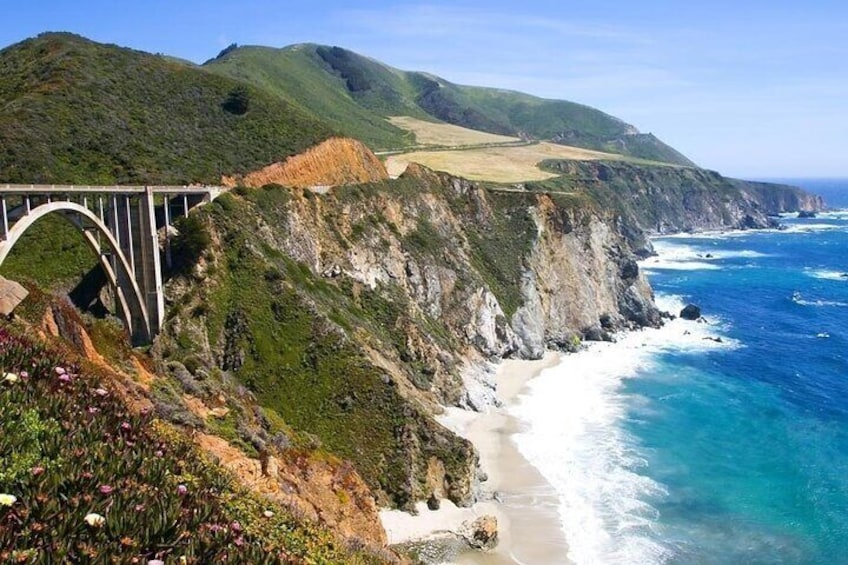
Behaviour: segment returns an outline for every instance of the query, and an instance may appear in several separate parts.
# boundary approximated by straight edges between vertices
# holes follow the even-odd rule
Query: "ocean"
[[[677,314],[687,302],[699,305],[708,323],[675,320],[663,328],[629,333],[614,344],[594,343],[533,380],[511,411],[525,426],[514,438],[521,452],[558,491],[561,525],[569,544],[569,559],[579,564],[723,563],[848,563],[848,210],[828,212],[812,219],[782,218],[785,230],[672,236],[653,240],[659,256],[642,262],[662,308]],[[823,195],[831,208],[848,208],[848,180],[790,181]]]

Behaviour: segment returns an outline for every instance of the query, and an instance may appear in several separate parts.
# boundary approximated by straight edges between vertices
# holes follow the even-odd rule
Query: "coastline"
[[[416,516],[396,510],[384,510],[379,514],[391,544],[435,541],[462,530],[464,524],[486,515],[496,516],[498,523],[498,545],[488,552],[469,550],[450,555],[441,562],[462,565],[505,565],[515,563],[565,562],[562,557],[568,553],[568,546],[560,525],[556,491],[519,451],[511,436],[521,430],[521,424],[509,411],[529,382],[544,370],[557,365],[561,359],[560,353],[548,352],[543,359],[534,361],[506,360],[497,365],[495,375],[496,395],[502,406],[489,406],[484,413],[450,407],[438,419],[444,425],[472,442],[479,453],[481,469],[489,476],[481,485],[480,501],[469,508],[458,508],[449,501],[442,500],[440,510],[430,511],[424,502],[418,504]]]

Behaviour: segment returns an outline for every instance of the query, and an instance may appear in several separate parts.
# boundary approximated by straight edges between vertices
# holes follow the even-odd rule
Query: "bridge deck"
[[[226,187],[214,186],[155,186],[151,185],[145,186],[125,185],[103,186],[61,185],[46,185],[32,184],[28,185],[18,184],[0,184],[0,193],[17,194],[41,194],[58,193],[63,194],[76,193],[141,194],[145,193],[147,188],[151,189],[154,194],[184,194],[189,195],[193,194],[204,195],[211,193],[216,193],[226,190]]]

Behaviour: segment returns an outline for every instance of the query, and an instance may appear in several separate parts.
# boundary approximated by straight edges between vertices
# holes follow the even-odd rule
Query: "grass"
[[[467,140],[469,135],[482,139],[480,134],[469,134],[461,129],[432,132],[417,122],[407,123],[393,118],[390,123],[384,119],[394,116],[405,116],[426,122],[436,121],[489,134],[487,143],[504,141],[506,137],[526,136],[540,140],[552,140],[576,147],[684,165],[693,165],[688,159],[650,134],[640,134],[631,126],[599,110],[572,102],[542,99],[525,94],[497,89],[457,85],[425,73],[399,71],[379,62],[338,47],[301,44],[282,49],[243,47],[231,50],[203,66],[212,72],[247,81],[334,124],[342,133],[361,139],[375,149],[399,149],[420,144],[455,145],[452,139]],[[416,130],[417,140],[403,130]]]
[[[520,142],[520,138],[492,134],[450,124],[424,120],[408,116],[393,116],[388,118],[389,122],[402,129],[412,132],[415,136],[416,143],[420,145],[459,146]]]
[[[110,45],[98,44],[75,35],[50,33],[0,50],[0,135],[0,178],[3,182],[94,184],[158,184],[219,183],[222,174],[246,173],[299,152],[333,135],[333,129],[295,106],[259,88],[162,57]],[[235,97],[247,105],[234,108],[227,103]]]
[[[541,162],[551,159],[594,160],[608,160],[625,159],[621,156],[551,143],[544,142],[536,144],[515,147],[499,146],[443,151],[418,151],[388,156],[387,161],[387,168],[396,173],[412,161],[431,168],[473,180],[506,183],[516,183],[554,178],[558,174],[538,168]]]

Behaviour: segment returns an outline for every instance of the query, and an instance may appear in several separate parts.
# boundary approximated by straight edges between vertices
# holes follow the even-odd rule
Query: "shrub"
[[[211,240],[208,230],[199,215],[191,214],[186,217],[180,218],[175,224],[179,234],[171,241],[172,260],[173,270],[178,273],[186,273],[191,271],[210,244]]]

